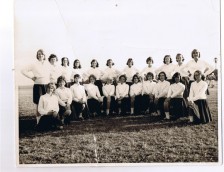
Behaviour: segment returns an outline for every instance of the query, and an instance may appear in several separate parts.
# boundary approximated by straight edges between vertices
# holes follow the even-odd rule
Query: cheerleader
[[[148,57],[146,60],[146,64],[149,66],[145,67],[141,72],[140,75],[143,79],[144,82],[146,80],[146,76],[148,72],[154,73],[152,74],[155,76],[156,76],[156,72],[155,74],[156,69],[152,66],[154,62],[153,63],[153,58],[152,57]]]
[[[119,82],[117,86],[116,87],[116,95],[117,101],[119,108],[119,115],[123,115],[130,114],[130,105],[129,90],[129,86],[130,85],[126,84],[126,77],[125,75],[121,75],[119,78]]]
[[[74,84],[70,87],[72,94],[72,109],[73,109],[75,114],[74,115],[76,120],[79,119],[79,120],[83,120],[84,119],[83,117],[84,112],[85,114],[85,110],[87,107],[87,100],[86,93],[84,87],[85,86],[80,85],[79,80],[80,80],[80,76],[79,74],[75,74],[74,77]],[[88,118],[88,115],[85,117]]]
[[[160,118],[165,118],[164,103],[164,102],[167,97],[168,90],[170,85],[170,82],[166,81],[167,77],[166,78],[166,73],[164,72],[160,72],[158,75],[158,80],[159,80],[157,84],[156,83],[155,92],[155,102],[158,115],[162,117]]]
[[[89,79],[90,75],[94,75],[95,77],[95,84],[98,88],[100,92],[101,97],[103,95],[102,88],[103,85],[102,84],[101,78],[103,73],[102,72],[98,67],[99,67],[99,65],[96,59],[93,59],[91,62],[91,69],[88,70],[85,74],[85,78],[86,82],[84,83],[88,83],[89,81]]]
[[[130,86],[132,85],[132,79],[134,75],[139,73],[139,70],[134,67],[133,65],[134,65],[132,57],[131,59],[130,57],[127,61],[126,65],[127,65],[122,72],[123,75],[126,75],[127,79],[126,83]]]
[[[166,112],[166,118],[168,119],[173,118],[171,119],[175,120],[181,117],[184,113],[183,95],[185,88],[185,86],[180,82],[181,80],[181,76],[179,72],[177,72],[173,75],[172,80],[173,84],[170,85],[167,96],[166,102],[169,103],[169,112]]]
[[[48,60],[50,63],[50,82],[55,83],[56,85],[58,77],[62,75],[62,71],[60,66],[57,65],[58,58],[57,57],[55,54],[51,54],[48,59]]]
[[[146,76],[146,81],[143,82],[142,98],[142,102],[145,102],[143,103],[142,104],[142,109],[146,115],[148,113],[150,114],[155,112],[154,95],[154,90],[156,86],[156,82],[153,81],[154,77],[154,74],[150,72],[148,72]]]
[[[84,74],[79,60],[77,59],[75,60],[74,60],[73,64],[73,68],[71,76],[71,78],[70,78],[73,83],[74,81],[74,77],[77,73],[79,76],[79,83],[82,85],[84,81],[83,76],[84,78]]]
[[[116,110],[115,92],[115,86],[111,84],[113,83],[113,79],[109,77],[106,80],[106,84],[104,85],[102,89],[103,91],[104,98],[103,99],[103,106],[104,112],[106,115],[110,115],[115,114]]]
[[[59,114],[62,121],[62,124],[69,124],[70,122],[71,108],[70,108],[72,100],[72,94],[70,89],[66,87],[65,88],[66,82],[66,78],[64,76],[60,76],[57,80],[57,83],[58,87],[55,92],[59,99]]]
[[[50,129],[50,127],[56,128],[57,126],[59,129],[63,129],[63,127],[60,122],[58,118],[59,106],[59,102],[58,97],[54,94],[55,88],[55,87],[54,83],[50,83],[46,86],[47,90],[46,94],[42,95],[40,98],[38,106],[38,111],[41,116],[40,120],[37,126],[37,129],[40,130],[46,129]]]
[[[101,115],[101,108],[100,108],[103,101],[103,97],[100,94],[98,87],[94,84],[96,80],[96,77],[94,75],[90,75],[89,78],[89,84],[86,84],[85,87],[88,97],[87,102],[87,104],[89,108],[89,110],[92,116],[95,117],[97,115]]]
[[[71,76],[72,72],[69,66],[69,59],[67,57],[63,57],[61,60],[61,67],[62,65],[61,69],[62,73],[61,75],[65,77],[66,83],[66,87],[70,88],[70,87],[72,84],[71,80]]]
[[[189,114],[190,122],[193,122],[197,124],[201,123],[204,124],[209,122],[212,121],[212,118],[207,101],[206,91],[208,87],[208,84],[201,78],[204,78],[202,72],[198,70],[197,69],[194,73],[194,78],[195,80],[196,81],[191,84],[190,93],[188,98],[189,104]]]
[[[37,124],[39,123],[40,115],[38,111],[38,107],[40,96],[45,94],[46,92],[46,86],[49,82],[50,80],[50,76],[49,65],[45,60],[45,55],[43,50],[41,49],[39,50],[38,50],[36,55],[37,61],[23,69],[22,69],[21,73],[28,78],[33,80],[34,81],[33,90],[33,102],[36,106],[36,116]]]
[[[165,55],[164,59],[163,60],[164,65],[160,66],[156,71],[156,73],[165,72],[167,78],[167,82],[168,81],[171,83],[173,73],[175,72],[175,66],[176,65],[172,64],[172,59],[170,55]]]
[[[138,75],[134,75],[132,80],[133,84],[133,85],[130,86],[130,90],[131,106],[131,114],[134,115],[134,114],[137,115],[141,113],[142,107],[141,109],[142,101],[142,84],[139,79],[139,76]]]
[[[188,75],[190,79],[190,80],[189,84],[188,89],[190,89],[190,86],[193,81],[194,83],[194,77],[193,73],[194,74],[196,70],[198,70],[202,72],[203,76],[205,76],[209,74],[214,70],[212,66],[211,66],[206,62],[200,59],[200,52],[196,49],[194,49],[191,54],[192,60],[191,60],[187,63],[183,69],[184,72],[188,73]]]
[[[121,72],[113,67],[114,65],[114,61],[113,63],[112,59],[108,59],[106,65],[107,66],[109,66],[104,70],[103,75],[101,78],[102,82],[106,83],[107,78],[110,77],[114,80],[114,85],[116,85],[118,77],[119,76]]]

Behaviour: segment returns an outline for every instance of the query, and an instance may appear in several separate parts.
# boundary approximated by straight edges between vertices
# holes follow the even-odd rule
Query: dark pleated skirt
[[[201,124],[210,123],[208,122],[212,121],[212,117],[210,111],[207,101],[207,100],[202,99],[200,100],[194,101],[194,102],[197,107],[197,109],[199,113],[199,117],[195,114],[195,110],[191,108],[188,110],[191,112],[188,112],[192,115],[193,115],[194,118],[196,123],[203,123]]]
[[[46,94],[46,85],[44,84],[34,84],[33,89],[33,103],[38,104],[39,102],[40,96]]]

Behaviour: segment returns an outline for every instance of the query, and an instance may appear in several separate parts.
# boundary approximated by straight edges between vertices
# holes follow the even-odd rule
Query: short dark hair
[[[163,59],[163,63],[166,64],[165,62],[165,58],[168,57],[170,58],[170,63],[172,63],[172,59],[170,55],[165,55]]]
[[[80,70],[81,66],[80,62],[77,58],[76,60],[74,60],[73,64],[73,68],[76,69],[77,69],[75,65],[75,63],[79,62],[79,66],[78,67]]]
[[[181,74],[178,72],[174,73],[174,75],[172,77],[172,83],[175,83],[175,78],[180,77],[180,82],[181,80]]]
[[[139,77],[136,73],[134,76],[133,74],[132,81],[133,83],[134,81],[134,79],[137,78],[139,83],[140,80]]]
[[[106,66],[110,66],[108,65],[109,61],[112,61],[112,65],[114,65],[114,61],[113,63],[112,59],[108,59],[106,63]],[[97,63],[98,63],[98,62],[97,61]]]
[[[128,65],[128,63],[132,62],[132,65],[134,65],[132,57],[131,59],[130,57],[127,61],[126,65]]]
[[[127,79],[126,75],[120,75],[119,77],[119,81],[122,77],[125,78],[125,83]]]
[[[176,56],[177,59],[177,56],[181,56],[182,57],[182,61],[184,61],[184,56],[182,54],[178,53]]]
[[[146,80],[148,80],[148,76],[152,76],[152,79],[154,79],[154,74],[152,72],[148,72],[146,75]]]
[[[74,79],[78,77],[79,79],[80,77],[80,75],[79,74],[75,74],[74,77]]]
[[[67,57],[63,57],[61,60],[61,66],[63,66],[63,62],[66,58],[67,60],[67,64],[69,67],[69,59]]]
[[[58,59],[56,55],[55,54],[51,54],[48,59],[49,63],[52,58],[56,58],[56,61],[58,61]]]
[[[45,55],[43,49],[39,49],[36,54],[36,57],[39,61],[38,56],[38,52],[41,52],[42,55],[44,55],[44,61],[45,59]]]
[[[66,83],[67,83],[65,77],[63,76],[59,76],[57,79],[57,84],[59,84],[59,82],[64,81]]]
[[[154,62],[152,57],[148,57],[146,60],[147,65],[148,63],[148,61],[152,61],[153,64]]]
[[[201,75],[201,78],[204,82],[205,78],[204,74],[202,74],[203,73],[199,70],[196,70],[194,73],[194,76],[197,71],[197,73],[200,75]],[[196,80],[195,76],[194,77],[194,80]]]
[[[163,71],[159,73],[158,76],[158,80],[160,80],[160,75],[163,74],[164,74],[165,78],[166,81],[167,79],[167,77],[165,72]]]
[[[95,75],[90,75],[89,77],[89,81],[90,83],[90,78],[93,78],[95,81],[96,79]]]
[[[193,49],[191,53],[191,57],[194,58],[193,55],[194,52],[198,52],[199,55],[198,56],[200,59],[200,53],[197,49]]]
[[[92,63],[95,62],[97,63],[96,67],[99,67],[99,64],[97,60],[95,59],[94,58],[91,62],[91,68],[92,66],[93,68]]]

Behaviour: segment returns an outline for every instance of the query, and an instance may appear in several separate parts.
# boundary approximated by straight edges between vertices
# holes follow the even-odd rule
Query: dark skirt
[[[164,103],[164,102],[166,98],[159,98],[157,104],[156,105],[156,109],[160,111],[162,119],[164,117],[165,117]]]
[[[71,108],[70,107],[66,107],[62,106],[59,104],[59,113],[60,117],[62,117],[66,111],[67,110],[71,110]]]
[[[37,126],[38,130],[49,130],[56,127],[56,126],[61,125],[62,125],[61,121],[56,117],[56,118],[51,115],[45,115],[41,116],[40,120]]]
[[[183,98],[172,98],[171,97],[170,102],[169,110],[171,118],[177,119],[184,116],[184,109]]]
[[[207,101],[208,100],[202,99],[195,101],[194,102],[196,106],[195,109],[194,109],[190,107],[189,108],[189,114],[193,116],[195,122],[198,123],[203,123],[201,124],[210,123],[208,122],[212,121],[212,117],[210,111]],[[196,110],[199,113],[197,114],[196,115]]]
[[[117,108],[116,101],[114,96],[111,96],[110,107],[109,111],[112,112],[117,112]],[[107,108],[108,110],[107,97],[104,97],[103,100],[103,109],[105,112]]]
[[[130,113],[130,103],[131,105],[130,97],[125,97],[122,99],[117,101],[118,106],[121,110],[121,114],[126,115],[128,113]]]
[[[140,114],[142,110],[142,95],[138,95],[136,96],[132,99],[131,97],[131,102],[133,108],[134,106],[134,114]]]
[[[102,89],[103,85],[101,80],[96,80],[94,84],[98,87],[99,91],[101,96],[103,96],[103,92]]]
[[[40,96],[44,95],[45,93],[46,95],[46,85],[44,84],[34,84],[33,89],[33,103],[38,104],[39,102]]]
[[[101,103],[95,99],[93,98],[91,98],[87,100],[87,103],[90,113],[94,113],[95,112],[99,115],[101,115]]]
[[[151,113],[155,112],[155,109],[154,96],[149,96],[151,95],[144,94],[142,97],[142,110],[145,111],[149,109],[149,113]]]

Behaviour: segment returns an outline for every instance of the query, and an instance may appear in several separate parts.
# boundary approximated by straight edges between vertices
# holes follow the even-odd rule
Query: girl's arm
[[[175,92],[173,92],[173,95],[172,93],[171,98],[174,98],[179,95],[183,92],[184,92],[185,88],[185,86],[183,85],[181,85],[180,89]]]
[[[21,70],[21,73],[25,76],[30,79],[35,80],[35,76],[32,74],[31,74],[33,66],[31,65],[30,65],[26,67]]]
[[[105,86],[103,86],[102,91],[103,91],[103,95],[106,97],[108,97],[108,94],[105,88]]]
[[[204,96],[208,88],[208,84],[205,82],[204,83],[200,89],[199,88],[199,92],[197,92],[197,94],[193,97],[193,101],[199,100],[200,99],[204,99]]]
[[[43,96],[41,96],[39,102],[38,107],[38,111],[41,115],[42,116],[47,114],[49,112],[45,110],[44,107],[44,103]]]

